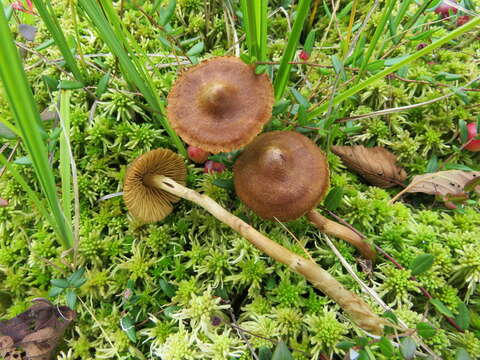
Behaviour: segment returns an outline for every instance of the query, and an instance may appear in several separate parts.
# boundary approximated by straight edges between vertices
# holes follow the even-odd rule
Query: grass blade
[[[96,1],[92,0],[79,0],[79,4],[88,16],[102,39],[118,59],[124,76],[135,85],[143,95],[148,104],[154,110],[154,116],[166,130],[178,150],[182,155],[186,156],[186,151],[182,142],[178,136],[170,126],[165,116],[161,115],[165,113],[163,105],[158,96],[149,78],[146,74],[146,70],[139,64],[131,60],[137,56],[134,52],[129,51],[130,47],[123,31],[120,26],[119,20],[114,16],[113,21],[114,27],[109,23],[102,9]],[[109,11],[110,17],[114,15]]]
[[[70,131],[70,95],[71,95],[70,91],[63,90],[60,94],[60,115],[62,131],[60,135],[60,167],[59,167],[61,179],[62,195],[62,204],[67,223],[71,226],[72,208],[72,193],[71,184],[72,182],[70,166],[70,154],[68,146],[69,142],[68,135]]]
[[[47,5],[41,0],[32,0],[39,14],[53,38],[58,47],[61,52],[64,59],[68,67],[78,81],[85,82],[82,74],[73,55],[72,54],[68,45],[65,37],[56,16],[51,14],[54,14],[53,10],[49,2],[46,3]]]
[[[393,65],[373,75],[362,82],[337,95],[332,101],[333,105],[337,105],[346,99],[364,89],[376,81],[395,71],[417,59],[428,54],[453,39],[471,30],[480,24],[480,17],[473,19],[461,27],[458,28],[424,48],[407,57]],[[326,111],[331,103],[325,103],[310,112],[307,117],[307,120],[310,120]]]
[[[25,146],[32,161],[34,169],[42,190],[47,199],[51,213],[55,223],[54,228],[61,243],[67,248],[71,247],[73,240],[72,230],[67,225],[57,197],[53,171],[48,161],[46,148],[41,137],[40,132],[42,125],[39,114],[16,47],[3,11],[0,11],[0,50],[0,79],[2,80],[8,101]]]
[[[277,101],[282,98],[285,91],[289,76],[292,64],[288,63],[293,60],[295,53],[297,49],[304,23],[307,17],[311,2],[311,0],[300,0],[298,4],[296,18],[284,53],[280,63],[280,67],[275,79],[274,83],[275,97]]]
[[[392,12],[396,2],[395,0],[388,0],[382,15],[379,25],[377,26],[372,39],[370,43],[367,51],[363,59],[357,79],[357,83],[360,80],[365,71],[365,69],[376,46],[381,35],[385,32],[385,28],[388,20]]]

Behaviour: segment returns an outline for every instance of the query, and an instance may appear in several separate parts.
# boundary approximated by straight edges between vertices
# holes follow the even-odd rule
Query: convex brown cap
[[[244,151],[239,157],[234,165],[234,182],[236,193],[245,204],[261,217],[267,219],[277,218],[282,221],[289,221],[297,218],[314,208],[325,195],[329,184],[329,173],[327,160],[323,152],[308,138],[298,133],[289,131],[273,131],[258,136]]]
[[[172,203],[177,202],[179,198],[165,191],[158,189],[152,185],[151,181],[155,175],[162,175],[171,178],[182,185],[186,185],[186,177],[187,173],[183,158],[172,151],[167,149],[157,149],[146,153],[134,160],[127,170],[124,187],[124,199],[127,207],[132,215],[139,220],[146,222],[153,222],[161,220],[171,213],[173,208]]]
[[[186,143],[196,146],[213,153],[228,152],[239,148],[247,144],[261,131],[264,124],[270,119],[274,100],[273,88],[267,74],[256,75],[254,66],[248,65],[236,57],[217,57],[205,61],[183,73],[176,82],[168,96],[167,116],[173,128]]]

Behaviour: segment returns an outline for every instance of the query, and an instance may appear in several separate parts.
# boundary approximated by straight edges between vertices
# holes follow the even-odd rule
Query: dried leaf
[[[480,171],[469,172],[458,170],[450,170],[446,171],[442,171],[434,173],[419,175],[412,178],[411,184],[404,191],[410,193],[420,192],[432,195],[440,195],[445,197],[450,200],[455,200],[457,196],[458,198],[464,197],[465,193],[465,187],[471,183],[475,179],[480,177]],[[475,190],[480,193],[480,185],[476,185]]]
[[[378,187],[387,188],[400,184],[406,179],[407,175],[404,169],[396,165],[397,158],[391,152],[384,148],[379,147],[368,148],[361,146],[332,146],[332,151],[342,159],[349,169],[356,172],[366,179],[370,183]]]
[[[47,300],[39,298],[34,300],[32,305],[28,310],[9,320],[0,321],[0,356],[6,360],[20,359],[29,360],[47,360],[51,358],[56,347],[64,332],[70,323],[75,317],[75,312],[67,307],[63,306],[55,306]]]

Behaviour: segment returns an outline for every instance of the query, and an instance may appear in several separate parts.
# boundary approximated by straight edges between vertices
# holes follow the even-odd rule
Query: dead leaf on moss
[[[412,179],[411,184],[407,187],[405,192],[411,193],[420,192],[432,195],[438,195],[445,196],[453,201],[455,196],[466,195],[464,191],[468,191],[469,187],[472,183],[476,184],[477,179],[480,178],[480,171],[476,171],[468,172],[460,170],[450,170],[414,176]],[[476,185],[474,190],[480,193],[480,185]]]
[[[391,152],[384,148],[378,147],[367,148],[360,145],[358,146],[332,146],[332,151],[342,159],[349,169],[356,172],[366,179],[370,183],[378,187],[387,188],[397,185],[403,185],[403,181],[406,179],[407,175],[404,169],[396,165],[397,158]]]
[[[0,358],[7,360],[47,360],[51,359],[55,349],[69,324],[76,316],[75,312],[66,306],[61,306],[57,307],[47,300],[39,298],[34,300],[32,305],[28,310],[9,320],[0,321]]]

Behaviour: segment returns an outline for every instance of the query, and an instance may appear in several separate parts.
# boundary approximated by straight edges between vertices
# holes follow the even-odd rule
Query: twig
[[[10,153],[7,159],[7,162],[10,162],[12,159],[19,145],[20,141],[19,139],[14,146],[14,147]],[[0,170],[0,177],[3,175],[6,169],[6,166],[3,166]],[[0,152],[0,153],[4,151],[4,146],[5,148],[9,145],[7,144],[5,144]]]
[[[238,334],[245,342],[252,355],[255,360],[259,360],[259,357],[258,357],[250,343],[246,337],[242,329],[237,325],[236,318],[231,308],[229,308],[230,317],[231,317],[233,326],[232,324],[231,326],[237,331]]]

